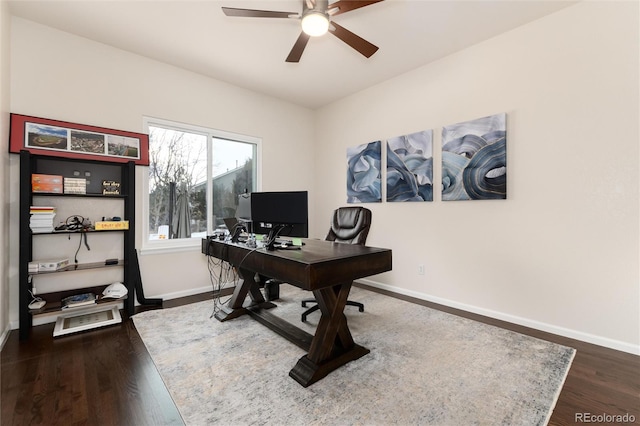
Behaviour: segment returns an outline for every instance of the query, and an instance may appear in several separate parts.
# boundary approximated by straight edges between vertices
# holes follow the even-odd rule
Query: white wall
[[[309,110],[214,80],[22,19],[13,16],[11,37],[11,112],[137,132],[142,132],[143,116],[157,117],[262,138],[262,190],[300,189],[309,190],[312,196],[314,187],[313,140],[313,112]],[[206,261],[199,248],[190,251],[168,254],[146,254],[140,258],[145,297],[175,297],[204,291],[211,288]],[[11,241],[18,241],[18,159],[12,154],[11,164]],[[10,277],[11,291],[11,319],[13,327],[17,326],[18,244],[12,244]],[[105,259],[104,253],[96,247],[90,253],[82,249],[82,262]],[[72,256],[78,244],[75,238],[70,242],[63,237],[59,244]],[[138,190],[136,203],[137,223],[142,223],[142,194]],[[65,275],[60,281],[86,279],[75,273]],[[100,245],[102,236],[90,235],[92,245]],[[147,169],[139,166],[136,177],[140,180]],[[60,282],[48,282],[44,285],[59,286]],[[278,166],[288,159],[286,169]],[[139,235],[136,247],[142,247]],[[95,280],[95,273],[85,278]],[[112,281],[105,277],[104,284]]]
[[[346,203],[345,174],[335,173],[335,165],[346,161],[346,147],[434,128],[435,182],[441,182],[441,126],[503,112],[507,112],[508,200],[442,202],[439,184],[435,186],[435,202],[366,204],[373,210],[373,227],[367,243],[393,249],[393,271],[370,279],[372,283],[404,293],[636,353],[639,349],[639,171],[638,2],[584,2],[327,106],[317,113],[318,130],[316,218],[328,217],[332,208]],[[418,264],[425,264],[425,276],[417,275]],[[348,127],[340,117],[350,117]]]
[[[0,6],[0,141],[7,141],[9,136],[9,113],[10,89],[9,56],[10,34],[10,15],[7,2],[1,1]],[[9,261],[9,238],[2,238],[0,242],[1,246],[0,255],[0,349],[7,336],[9,329],[9,281],[8,277]],[[9,235],[9,213],[8,206],[9,182],[8,149],[1,148],[0,154],[0,235]]]

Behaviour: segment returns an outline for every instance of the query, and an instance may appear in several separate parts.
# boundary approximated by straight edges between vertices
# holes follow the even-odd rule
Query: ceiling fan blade
[[[287,58],[286,57],[286,62],[291,62],[295,63],[299,62],[302,54],[309,40],[310,36],[303,32],[301,33],[289,54]]]
[[[243,9],[226,7],[222,7],[223,12],[228,16],[241,17],[249,17],[272,18],[298,18],[300,14],[293,12],[267,11],[261,10]]]
[[[329,7],[328,13],[332,16],[335,16],[360,8],[383,1],[384,0],[339,0],[336,2],[332,3]]]
[[[334,28],[330,28],[329,31],[333,33],[337,37],[344,42],[356,50],[363,55],[368,58],[372,56],[378,49],[378,47],[367,41],[341,26],[332,21],[331,24]]]

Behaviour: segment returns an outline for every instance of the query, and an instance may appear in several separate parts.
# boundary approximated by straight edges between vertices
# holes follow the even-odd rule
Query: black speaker
[[[276,280],[270,279],[265,282],[264,286],[265,298],[267,301],[271,301],[279,299],[279,285],[280,285]]]

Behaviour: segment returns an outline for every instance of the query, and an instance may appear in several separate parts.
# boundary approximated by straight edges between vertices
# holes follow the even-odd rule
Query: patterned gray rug
[[[176,308],[143,312],[132,318],[164,381],[187,425],[473,425],[542,425],[547,423],[575,354],[573,349],[473,321],[354,287],[349,298],[365,303],[365,313],[360,313],[355,307],[347,307],[346,313],[354,341],[370,349],[371,353],[342,367],[308,388],[303,388],[287,374],[305,352],[247,316],[222,323],[211,317],[214,302],[208,301]],[[272,312],[313,333],[320,313],[311,314],[307,327],[300,320],[300,300],[311,294],[283,284],[280,291],[281,298]]]

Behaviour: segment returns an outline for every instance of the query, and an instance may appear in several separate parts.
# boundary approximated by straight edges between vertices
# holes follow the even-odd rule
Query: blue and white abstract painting
[[[347,148],[347,203],[358,203],[381,202],[381,141],[375,141],[370,143]]]
[[[503,113],[443,127],[442,134],[442,201],[464,200],[507,199],[506,128],[506,113]]]
[[[387,140],[387,191],[386,198],[388,202],[417,201],[433,201],[433,129],[397,137]]]

